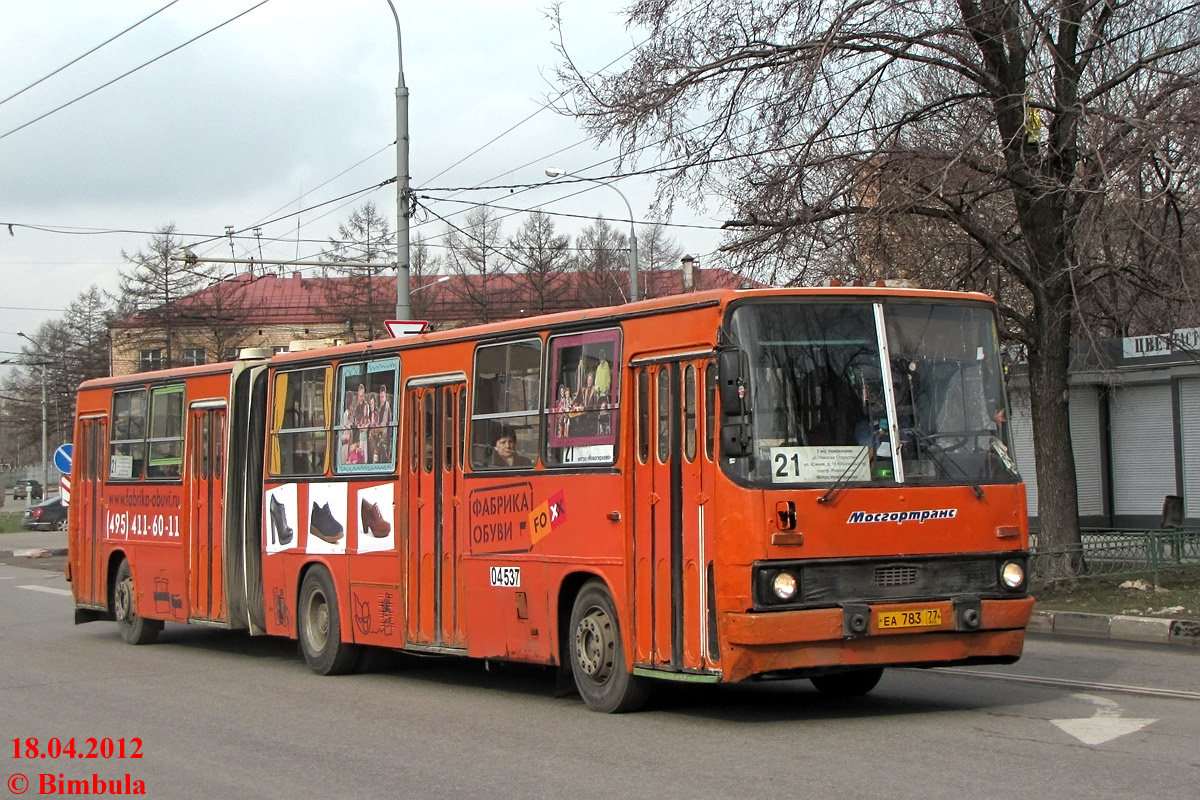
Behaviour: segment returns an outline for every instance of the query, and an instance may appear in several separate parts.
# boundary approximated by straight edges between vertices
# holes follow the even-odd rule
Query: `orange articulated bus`
[[[814,288],[707,292],[387,340],[91,381],[80,388],[76,426],[69,564],[78,622],[113,618],[129,643],[150,643],[166,621],[206,624],[298,639],[310,668],[324,675],[352,671],[367,647],[555,665],[572,676],[586,705],[603,712],[634,710],[657,679],[711,682],[806,677],[827,694],[854,695],[871,690],[886,667],[1005,663],[1019,658],[1031,609],[1024,488],[1013,461],[993,302],[983,295],[893,288]]]

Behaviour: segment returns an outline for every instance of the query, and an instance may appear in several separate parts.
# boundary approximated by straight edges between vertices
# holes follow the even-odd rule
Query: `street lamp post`
[[[46,362],[33,362],[41,368],[41,447],[42,483],[44,493],[48,493],[48,415],[46,373]],[[41,352],[41,347],[35,340],[22,332],[17,332],[18,336],[31,342]]]
[[[398,75],[396,93],[397,228],[397,250],[396,267],[397,281],[396,320],[407,320],[411,318],[410,269],[410,235],[408,213],[408,201],[410,189],[408,90],[404,79],[401,32],[399,17],[392,0],[386,0],[394,16],[396,27],[398,59]]]
[[[552,167],[545,170],[546,176],[555,179],[565,176],[606,186],[616,191],[626,205],[629,213],[630,230],[629,267],[631,287],[630,296],[630,302],[636,302],[640,299],[636,232],[632,208],[626,196],[613,183],[570,173],[562,168]]]

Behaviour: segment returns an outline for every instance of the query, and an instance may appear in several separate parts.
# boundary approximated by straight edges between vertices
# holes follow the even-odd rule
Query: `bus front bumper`
[[[1014,661],[1021,655],[1025,631],[1034,603],[1033,597],[993,600],[966,598],[932,602],[868,604],[847,604],[839,608],[721,614],[719,627],[724,645],[723,674],[726,681],[738,681],[757,676],[822,672],[856,666],[927,666],[963,663],[1001,663]]]

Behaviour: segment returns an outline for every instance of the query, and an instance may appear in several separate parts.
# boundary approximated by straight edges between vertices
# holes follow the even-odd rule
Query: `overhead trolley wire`
[[[87,92],[23,124],[0,135],[1,140],[30,126],[100,91],[176,52],[223,27],[237,20],[269,2],[271,0],[261,0],[256,5],[217,25],[179,45]]]
[[[101,43],[71,61],[0,101],[1,106],[58,74],[128,33],[172,6],[180,0],[171,0],[171,2]]]

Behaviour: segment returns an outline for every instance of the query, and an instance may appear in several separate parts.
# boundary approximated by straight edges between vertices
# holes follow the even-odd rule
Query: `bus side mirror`
[[[748,358],[742,350],[722,350],[718,355],[718,383],[723,414],[727,417],[745,416],[749,411],[749,389],[746,377],[749,373]]]
[[[751,455],[752,449],[752,426],[747,423],[726,422],[721,425],[720,448],[720,456],[728,458],[739,458]]]

